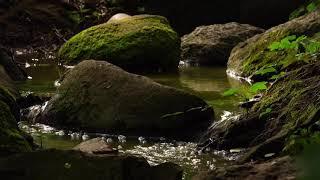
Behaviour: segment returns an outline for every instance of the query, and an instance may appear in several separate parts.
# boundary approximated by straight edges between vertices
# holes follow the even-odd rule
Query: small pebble
[[[122,135],[119,135],[118,137],[118,141],[121,143],[125,143],[126,141],[126,137]]]
[[[61,131],[56,132],[55,134],[59,136],[65,136],[65,132],[61,130]]]
[[[113,143],[113,139],[111,138],[109,138],[105,141],[110,144]]]
[[[82,140],[85,141],[89,139],[90,138],[85,132],[82,136]]]

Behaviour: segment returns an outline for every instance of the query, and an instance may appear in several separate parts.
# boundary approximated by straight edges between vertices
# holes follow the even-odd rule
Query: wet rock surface
[[[182,37],[182,42],[181,46],[182,52],[181,56],[182,60],[193,64],[206,65],[220,65],[222,66],[227,64],[228,58],[232,49],[239,43],[246,40],[251,37],[257,34],[264,32],[264,30],[247,24],[241,24],[233,22],[232,23],[222,24],[218,24],[207,26],[202,26],[198,27],[191,33]]]
[[[14,180],[25,179],[63,179],[77,180],[86,179],[103,179],[118,180],[131,179],[135,180],[153,179],[157,180],[158,179],[178,180],[182,179],[182,171],[179,166],[171,163],[167,163],[152,167],[147,162],[145,159],[137,157],[122,155],[98,155],[88,154],[77,151],[47,150],[35,152],[22,153],[6,157],[0,158],[0,168],[1,176],[6,179],[16,179]]]
[[[239,119],[218,125],[211,130],[212,146],[216,148],[228,149],[242,147],[250,147],[247,154],[242,157],[241,161],[247,161],[251,159],[264,159],[266,154],[272,153],[279,154],[284,151],[289,143],[288,138],[299,130],[311,128],[316,124],[320,117],[319,90],[320,86],[319,82],[320,74],[320,63],[318,62],[306,65],[296,70],[290,72],[285,76],[276,81],[269,89],[259,102],[254,105],[249,114],[241,116]],[[265,113],[269,107],[270,112]]]
[[[18,94],[17,90],[13,83],[9,77],[3,68],[2,70],[0,65],[0,143],[0,156],[5,156],[13,153],[31,151],[33,145],[32,138],[18,129],[17,123],[20,119],[19,108],[15,101]]]
[[[77,150],[83,152],[95,154],[117,154],[118,152],[118,150],[113,148],[112,145],[108,144],[103,138],[95,138],[90,140],[89,140],[82,143],[74,147],[73,150]]]
[[[295,179],[299,173],[299,171],[296,165],[294,160],[288,156],[283,157],[264,162],[259,162],[249,163],[241,165],[234,165],[227,167],[223,168],[219,168],[210,172],[205,172],[201,173],[193,178],[193,180],[232,180],[236,179],[243,180],[265,180],[269,179],[280,180],[291,180]]]
[[[103,132],[128,135],[146,136],[164,136],[170,138],[197,138],[197,134],[205,130],[211,122],[213,117],[213,110],[201,99],[195,96],[180,90],[158,84],[148,78],[141,76],[128,73],[113,65],[103,61],[97,61],[89,60],[81,63],[65,75],[57,92],[57,95],[50,100],[38,122],[44,123],[54,126],[70,128],[78,128],[96,132],[102,131]]]

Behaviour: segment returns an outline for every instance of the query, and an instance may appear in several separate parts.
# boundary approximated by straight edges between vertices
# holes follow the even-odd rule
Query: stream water
[[[199,153],[194,142],[185,142],[167,141],[161,138],[141,137],[126,137],[126,141],[119,142],[119,135],[93,134],[85,134],[82,132],[65,132],[40,124],[30,124],[22,121],[19,125],[20,128],[32,134],[36,142],[40,144],[45,148],[70,149],[85,139],[102,136],[106,137],[114,147],[118,147],[121,152],[145,157],[149,163],[153,165],[169,161],[181,165],[184,169],[184,179],[188,179],[197,172],[212,169],[230,164],[239,155],[223,151],[212,151],[209,153]],[[237,106],[241,99],[234,97],[225,97],[221,94],[228,88],[234,87],[246,89],[247,85],[227,76],[225,67],[196,67],[182,66],[177,74],[146,75],[159,83],[188,91],[202,98],[215,109],[216,122],[221,120],[221,116],[232,113],[237,114],[240,110]],[[17,84],[21,90],[22,94],[26,94],[34,92],[39,93],[54,93],[56,89],[56,82],[64,72],[65,68],[59,67],[50,54],[45,57],[36,55],[25,55],[21,50],[16,52],[19,56],[18,60],[21,64],[29,76],[27,82]]]

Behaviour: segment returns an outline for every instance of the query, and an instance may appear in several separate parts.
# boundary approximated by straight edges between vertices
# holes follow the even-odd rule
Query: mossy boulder
[[[19,130],[17,123],[20,117],[19,109],[15,101],[17,94],[16,90],[12,84],[9,77],[5,72],[3,68],[0,65],[0,124],[0,156],[4,156],[13,153],[31,151],[32,140],[29,136]]]
[[[278,51],[273,51],[269,48],[272,43],[278,42],[291,35],[302,36],[300,35],[305,35],[312,39],[319,39],[320,19],[320,10],[316,10],[316,11],[290,21],[281,25],[275,27],[268,30],[264,33],[257,35],[238,45],[233,49],[229,58],[228,65],[228,71],[235,73],[237,75],[247,77],[254,76],[260,70],[272,66],[279,72],[284,71],[289,71],[296,68],[306,64],[314,58],[311,56],[307,56],[302,58],[296,55],[304,51],[299,48],[295,49],[289,49]]]
[[[102,132],[127,135],[160,136],[185,139],[196,138],[198,134],[205,130],[211,122],[213,117],[213,110],[201,99],[193,95],[177,89],[161,85],[148,78],[141,76],[129,73],[111,64],[104,61],[87,60],[82,62],[65,75],[57,91],[57,95],[50,100],[38,122],[69,129],[76,128],[83,130],[95,132]]]
[[[17,122],[15,118],[11,112],[9,106],[3,102],[1,100],[0,102],[0,143],[1,141],[0,148],[0,156],[3,156],[14,153],[31,151],[31,146],[29,141],[29,137],[18,129]]]
[[[210,143],[214,148],[225,149],[240,148],[238,147],[249,148],[248,152],[242,159],[247,160],[258,158],[264,158],[265,155],[271,153],[278,155],[286,151],[286,147],[290,143],[290,137],[298,131],[311,128],[318,132],[319,130],[320,110],[320,98],[319,93],[320,83],[320,60],[292,71],[283,77],[279,79],[270,87],[261,100],[252,108],[248,114],[243,115],[238,119],[225,123],[216,124],[210,131],[210,137],[214,140]]]
[[[241,24],[234,22],[231,23],[211,25],[207,26],[200,26],[196,28],[193,32],[182,37],[182,42],[181,47],[182,51],[181,58],[182,60],[193,64],[208,65],[226,65],[231,51],[237,44],[257,34],[264,32],[264,30],[247,24]]]
[[[59,51],[58,56],[63,63],[72,64],[76,64],[86,59],[104,60],[116,65],[126,70],[135,72],[170,71],[176,70],[178,66],[180,53],[180,39],[176,32],[171,28],[166,18],[160,16],[148,15],[139,15],[117,20],[113,20],[109,22],[86,29],[73,37],[64,44]]]
[[[22,153],[6,157],[0,158],[0,165],[1,177],[4,179],[12,179],[17,180],[24,179],[41,180],[45,179],[52,180],[60,179],[77,180],[99,179],[118,180],[124,180],[128,179],[133,180],[160,180],[164,179],[171,180],[178,180],[182,179],[182,171],[180,167],[172,163],[166,163],[151,167],[144,158],[124,155],[98,155],[88,154],[77,151],[45,150],[46,151],[41,151]]]

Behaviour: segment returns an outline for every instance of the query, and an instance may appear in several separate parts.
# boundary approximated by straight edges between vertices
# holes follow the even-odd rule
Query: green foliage
[[[311,0],[309,1],[304,5],[300,7],[291,13],[289,17],[290,20],[312,12],[319,8],[320,4],[320,0]]]
[[[306,8],[308,12],[312,12],[316,10],[317,9],[317,5],[316,2],[311,2]]]
[[[227,90],[223,93],[223,96],[227,97],[228,96],[234,96],[239,93],[239,89],[235,88],[231,88]]]
[[[267,83],[269,83],[264,81],[262,82],[258,82],[253,84],[250,88],[250,90],[251,92],[256,94],[257,93],[261,91],[267,90],[268,86],[267,88]]]
[[[313,132],[309,129],[300,129],[292,135],[286,140],[286,144],[283,150],[285,153],[292,154],[296,155],[301,153],[301,152],[305,150],[305,148],[311,145],[319,145],[320,143],[320,132]]]
[[[299,44],[306,39],[307,39],[307,36],[303,35],[297,38],[297,36],[296,35],[292,35],[284,38],[280,41],[273,42],[268,48],[271,51],[276,51],[289,49],[293,49],[298,50],[299,48]]]
[[[260,75],[264,75],[270,73],[274,73],[278,71],[273,67],[268,67],[264,68],[265,67],[261,68],[254,74]]]
[[[248,100],[254,96],[256,94],[267,89],[267,82],[258,82],[251,85],[250,90],[249,92],[241,92],[239,88],[231,88],[224,91],[222,95],[226,97],[233,96],[239,96],[245,100],[247,101]]]
[[[304,45],[305,48],[307,53],[312,54],[314,54],[320,52],[320,42],[318,41],[311,40],[309,41],[305,44]]]
[[[270,51],[275,53],[280,52],[286,52],[287,55],[283,58],[283,60],[279,62],[275,65],[282,67],[282,69],[286,68],[297,62],[305,61],[305,63],[309,63],[310,58],[305,57],[317,55],[320,51],[320,41],[316,38],[310,38],[304,35],[298,37],[295,35],[291,35],[282,39],[282,40],[271,43],[268,48]],[[268,71],[272,71],[272,69],[267,69],[262,71],[263,72]],[[276,76],[272,78],[277,78],[277,76]]]

